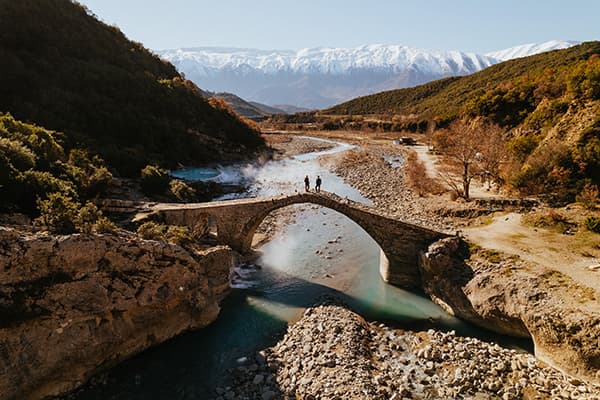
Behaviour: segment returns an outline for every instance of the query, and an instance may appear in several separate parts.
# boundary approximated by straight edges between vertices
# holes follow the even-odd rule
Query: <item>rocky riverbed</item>
[[[274,158],[279,159],[296,155],[329,150],[337,146],[335,142],[315,140],[307,137],[290,135],[273,134],[269,135],[263,135],[268,144],[274,151]]]
[[[372,201],[376,207],[394,216],[410,222],[436,229],[447,230],[453,229],[453,224],[450,220],[441,218],[432,203],[432,199],[421,197],[408,188],[402,168],[395,167],[384,159],[384,157],[397,157],[401,154],[399,149],[383,145],[369,146],[368,151],[362,150],[356,150],[337,155],[324,157],[322,162],[328,165],[335,173],[343,178],[348,183],[359,190],[361,194]]]
[[[240,359],[238,367],[230,371],[228,386],[217,388],[214,400],[235,399],[429,399],[600,399],[600,386],[572,378],[537,360],[531,355],[470,338],[456,336],[454,332],[442,332],[431,330],[424,332],[413,332],[395,329],[376,323],[369,323],[345,307],[329,302],[307,309],[301,319],[289,328],[285,336],[276,346],[262,351],[251,357]]]

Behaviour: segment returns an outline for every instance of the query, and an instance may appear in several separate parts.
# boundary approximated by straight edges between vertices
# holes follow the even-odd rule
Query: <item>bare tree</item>
[[[500,179],[500,166],[504,159],[504,151],[503,132],[499,127],[477,120],[470,120],[462,119],[454,122],[445,130],[439,131],[435,134],[434,139],[436,146],[442,153],[442,168],[439,174],[441,179],[449,185],[458,195],[466,200],[470,199],[470,187],[472,179],[479,176],[484,176],[496,181]]]
[[[480,139],[479,154],[477,161],[481,170],[481,176],[484,182],[488,182],[488,188],[491,188],[492,183],[500,186],[503,182],[501,174],[501,168],[508,158],[508,153],[506,143],[504,130],[497,125],[493,124],[482,124],[481,128],[483,135]]]

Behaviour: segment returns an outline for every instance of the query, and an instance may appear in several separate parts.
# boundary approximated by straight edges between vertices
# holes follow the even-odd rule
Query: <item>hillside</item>
[[[78,143],[101,155],[111,168],[126,176],[136,176],[144,165],[154,161],[170,168],[180,164],[198,164],[246,157],[264,145],[258,133],[225,109],[211,107],[193,83],[182,78],[173,66],[148,51],[140,44],[128,40],[119,29],[100,22],[83,7],[68,0],[0,0],[0,111],[9,112],[18,120],[33,122],[49,129],[64,132],[67,142]]]
[[[490,105],[498,111],[493,117],[497,122],[512,125],[519,122],[540,103],[543,98],[558,98],[566,93],[568,81],[576,81],[579,68],[583,67],[591,57],[600,54],[600,42],[589,42],[566,49],[548,52],[504,62],[467,76],[444,79],[411,88],[392,90],[358,98],[335,106],[323,111],[323,114],[342,115],[353,114],[357,115],[393,113],[406,115],[415,114],[421,117],[445,119],[481,106],[485,107],[484,103],[497,102]],[[515,120],[509,120],[512,115],[518,114],[523,110],[527,111]],[[481,109],[481,113],[492,114],[492,109],[487,112]]]
[[[217,93],[207,92],[209,98],[213,97],[224,100],[235,112],[244,117],[252,119],[260,118],[275,114],[285,114],[286,112],[277,108],[269,106],[256,102],[249,102],[234,94],[230,93]]]
[[[509,158],[503,165],[502,185],[523,194],[538,194],[558,203],[573,201],[583,192],[593,195],[600,184],[600,42],[582,43],[577,46],[504,62],[469,76],[443,79],[413,88],[390,91],[355,99],[315,114],[302,114],[278,118],[285,123],[320,123],[324,129],[360,129],[394,131],[406,130],[424,132],[431,126],[430,122],[435,120],[437,128],[444,128],[453,120],[460,117],[486,121],[499,125],[502,129]]]

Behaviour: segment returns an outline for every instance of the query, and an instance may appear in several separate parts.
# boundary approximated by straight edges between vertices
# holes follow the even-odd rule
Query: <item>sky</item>
[[[395,44],[427,49],[472,51],[482,53],[528,43],[538,43],[550,40],[600,40],[600,0],[419,0],[277,0],[79,0],[103,21],[119,27],[130,39],[141,42],[150,49],[159,50],[186,47],[204,47],[208,46],[292,50],[310,47],[355,47],[368,44]]]

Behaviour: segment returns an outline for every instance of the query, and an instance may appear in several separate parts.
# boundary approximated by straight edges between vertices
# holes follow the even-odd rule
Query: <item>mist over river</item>
[[[215,388],[222,383],[225,370],[236,366],[242,359],[263,348],[273,345],[284,333],[288,324],[298,319],[304,308],[313,304],[321,295],[330,294],[338,296],[366,318],[409,329],[455,329],[457,333],[496,341],[511,346],[520,346],[516,341],[494,336],[450,316],[427,298],[384,284],[379,275],[379,247],[365,231],[346,217],[334,211],[310,204],[290,206],[295,212],[295,222],[286,226],[281,234],[259,248],[261,255],[256,262],[261,269],[237,269],[232,292],[224,302],[218,320],[205,329],[181,335],[120,364],[72,398],[83,399],[206,399],[212,397]],[[369,203],[359,192],[319,164],[317,159],[320,155],[346,151],[354,146],[340,143],[332,149],[259,164],[233,165],[211,169],[191,169],[173,172],[175,176],[190,179],[213,179],[225,183],[245,183],[249,188],[242,196],[276,195],[304,190],[303,177],[310,175],[312,185],[318,174],[323,180],[323,189],[359,202]]]

